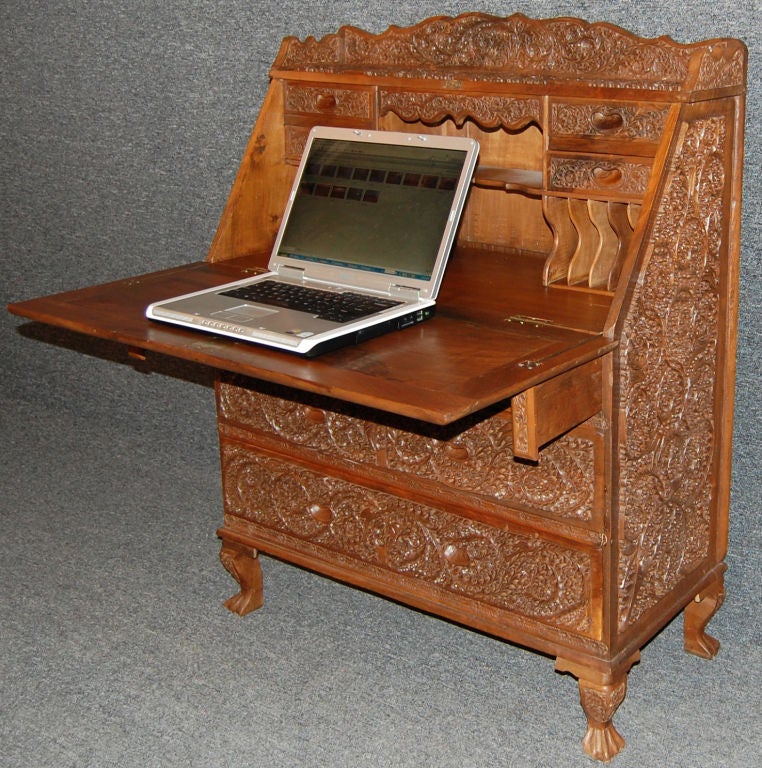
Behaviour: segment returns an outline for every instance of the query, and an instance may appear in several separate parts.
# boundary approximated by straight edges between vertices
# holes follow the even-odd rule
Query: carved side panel
[[[285,545],[352,568],[352,562],[367,565],[420,582],[422,586],[466,596],[495,609],[507,611],[569,631],[590,635],[596,625],[593,615],[591,554],[546,541],[535,535],[521,535],[469,520],[437,509],[305,470],[284,461],[258,454],[242,444],[222,442],[223,488],[226,514],[268,530],[267,536]]]
[[[432,427],[429,433],[418,432],[403,420],[374,421],[362,409],[339,411],[329,408],[325,401],[299,394],[299,399],[289,400],[244,386],[241,379],[237,384],[221,382],[218,386],[220,415],[223,420],[280,439],[287,445],[292,445],[358,465],[367,465],[405,474],[408,486],[420,477],[457,489],[483,495],[494,502],[535,508],[563,520],[593,522],[596,508],[602,502],[596,498],[595,472],[596,454],[601,448],[591,437],[572,433],[561,438],[544,449],[539,464],[518,463],[513,459],[511,413],[498,413],[484,420],[474,420],[456,433]]]
[[[302,126],[285,125],[284,128],[285,156],[287,160],[293,164],[298,164],[305,148],[309,132],[309,128]]]
[[[659,206],[645,268],[623,328],[621,350],[621,405],[627,417],[620,444],[621,485],[620,507],[624,522],[619,548],[619,622],[622,627],[634,622],[709,556],[712,506],[712,471],[715,446],[714,407],[719,338],[721,334],[720,306],[724,200],[730,187],[726,172],[730,128],[725,114],[696,120],[686,126],[668,176],[668,182]]]
[[[698,78],[695,87],[708,90],[729,85],[746,85],[747,51],[739,46],[739,41],[718,41],[702,55]]]

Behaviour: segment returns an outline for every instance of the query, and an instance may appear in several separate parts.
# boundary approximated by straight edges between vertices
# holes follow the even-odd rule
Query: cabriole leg
[[[593,758],[608,763],[625,745],[625,741],[615,728],[612,721],[616,711],[626,696],[627,675],[624,675],[621,680],[609,685],[600,685],[579,679],[580,700],[588,722],[587,730],[582,743],[584,751]]]
[[[596,670],[560,657],[556,658],[556,671],[572,673],[578,680],[581,704],[587,719],[587,729],[582,743],[585,753],[597,760],[608,762],[625,746],[625,741],[613,725],[614,714],[625,699],[627,687],[627,676],[630,669],[640,658],[640,653],[636,652],[623,664],[617,664],[614,668],[607,670]]]
[[[242,616],[261,607],[263,603],[262,573],[257,550],[234,542],[223,540],[220,553],[220,559],[224,567],[238,583],[240,587],[239,593],[228,599],[224,604],[229,610]]]
[[[693,654],[706,659],[713,659],[717,654],[720,647],[719,641],[706,633],[705,629],[711,619],[721,606],[725,596],[723,575],[721,574],[717,580],[699,593],[691,603],[684,609],[684,646],[686,651]]]

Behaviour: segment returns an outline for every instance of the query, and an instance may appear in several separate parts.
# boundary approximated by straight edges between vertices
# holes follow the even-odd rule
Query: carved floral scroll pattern
[[[691,49],[664,38],[647,41],[612,25],[565,18],[535,21],[518,14],[505,18],[481,14],[465,14],[454,18],[436,17],[409,28],[392,27],[380,35],[373,35],[349,26],[320,40],[309,38],[303,42],[291,37],[281,51],[275,66],[287,70],[337,71],[348,66],[373,75],[392,72],[400,76],[444,78],[456,78],[467,70],[478,69],[482,80],[497,82],[546,82],[554,78],[584,79],[600,85],[631,86],[656,90],[678,89],[687,79]],[[727,68],[715,66],[716,77],[725,77]]]
[[[369,120],[373,114],[373,102],[370,90],[323,87],[319,88],[299,87],[290,87],[286,89],[285,110],[292,113],[322,114],[318,100],[322,98],[331,97],[333,106],[331,112],[331,117],[349,117]]]
[[[729,52],[725,50],[726,43],[721,42],[703,55],[695,88],[704,89],[709,89],[726,85],[743,85],[746,79],[745,72],[746,53],[740,49]]]
[[[569,136],[610,137],[645,140],[656,143],[660,140],[663,134],[669,109],[668,107],[648,109],[634,105],[620,104],[613,106],[606,104],[585,104],[553,103],[551,109],[551,130],[555,136]],[[622,120],[622,126],[615,130],[604,130],[597,127],[594,120],[595,114],[604,115],[614,113]]]
[[[612,189],[619,194],[642,197],[647,187],[652,170],[650,165],[642,162],[630,162],[620,159],[607,161],[596,158],[583,158],[551,157],[549,165],[549,187],[558,190],[583,190],[602,193],[611,193]],[[608,180],[611,174],[618,174],[618,181],[612,185]]]
[[[323,455],[336,456],[344,460],[426,478],[463,490],[483,495],[498,503],[519,504],[537,508],[565,520],[590,521],[593,515],[595,478],[595,446],[592,440],[568,434],[545,448],[538,464],[519,463],[513,459],[511,420],[503,413],[474,423],[458,433],[438,436],[418,433],[401,424],[380,423],[355,415],[322,408],[303,401],[293,401],[229,383],[221,383],[218,390],[221,416],[229,422],[276,436],[290,444],[297,445]]]
[[[624,534],[619,543],[619,619],[621,626],[634,622],[708,555],[711,511],[711,477],[714,446],[714,409],[720,303],[720,271],[723,199],[726,192],[724,161],[728,141],[726,117],[717,116],[690,123],[669,175],[670,180],[660,204],[643,282],[637,287],[622,335],[622,404],[626,410],[626,427],[620,450],[622,479],[620,508],[624,518]]]
[[[379,94],[379,113],[384,114],[391,111],[407,122],[420,121],[429,124],[435,124],[450,116],[459,127],[469,118],[486,128],[503,127],[509,129],[517,129],[525,126],[532,122],[541,124],[541,106],[539,98],[517,98],[483,95],[478,97],[458,94],[441,94],[420,92],[381,90]]]
[[[591,566],[590,555],[545,541],[536,536],[511,533],[400,498],[304,470],[296,474],[291,464],[253,453],[247,446],[224,442],[222,457],[226,514],[248,520],[294,542],[294,538],[340,562],[358,560],[382,569],[408,576],[435,587],[568,630],[589,633],[593,624],[591,614]],[[279,487],[277,501],[268,489]]]

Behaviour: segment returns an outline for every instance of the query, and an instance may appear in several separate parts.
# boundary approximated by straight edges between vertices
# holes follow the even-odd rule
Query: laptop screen
[[[278,248],[279,255],[292,259],[425,280],[431,276],[443,238],[466,155],[464,150],[418,145],[406,145],[314,138]]]

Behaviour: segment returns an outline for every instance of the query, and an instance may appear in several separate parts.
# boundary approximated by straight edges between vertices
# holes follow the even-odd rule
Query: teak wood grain
[[[144,317],[145,306],[159,298],[189,292],[242,277],[259,270],[247,258],[234,262],[200,263],[11,305],[10,309],[21,316],[123,343],[133,349],[169,354],[222,370],[243,374],[438,424],[446,424],[510,397],[525,388],[608,352],[617,343],[596,333],[522,320],[527,314],[519,312],[520,320],[512,319],[485,300],[479,307],[468,297],[458,302],[463,287],[478,294],[490,284],[470,276],[463,279],[450,307],[445,297],[433,321],[394,334],[391,339],[381,338],[309,360],[259,347],[152,322]],[[607,303],[593,302],[588,311],[575,317],[572,306],[563,307],[563,301],[553,310],[574,325],[602,324]],[[528,301],[517,289],[521,282],[514,282],[514,297],[501,291],[498,296],[509,307],[524,307],[531,312],[538,306],[537,299]],[[489,267],[496,259],[481,254],[481,268],[492,273],[500,267]],[[459,269],[470,269],[474,258],[454,259]]]
[[[588,725],[582,748],[594,758],[608,762],[625,744],[612,723],[641,650],[666,623],[683,611],[686,651],[711,659],[720,648],[705,628],[722,603],[728,525],[746,69],[746,46],[728,38],[682,46],[665,37],[647,41],[609,24],[465,14],[373,35],[348,26],[320,40],[285,38],[273,65],[270,86],[206,262],[15,304],[16,315],[125,344],[138,358],[160,352],[215,367],[224,505],[220,560],[241,588],[225,605],[241,616],[263,605],[259,550],[552,655],[558,671],[575,675]],[[324,124],[475,136],[481,143],[480,161],[432,321],[309,361],[247,344],[148,322],[142,311],[152,301],[235,279],[264,268],[309,127]]]

